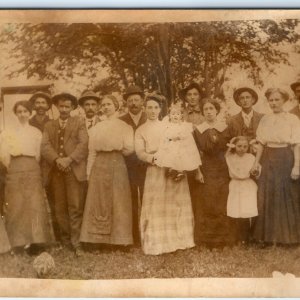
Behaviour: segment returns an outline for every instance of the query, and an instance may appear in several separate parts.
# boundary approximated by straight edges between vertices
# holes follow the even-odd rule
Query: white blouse
[[[257,135],[256,139],[261,143],[265,145],[269,143],[284,144],[290,144],[292,145],[300,143],[300,122],[297,116],[287,112],[281,112],[283,113],[274,114],[274,113],[263,116],[258,126],[256,135]]]
[[[87,171],[88,177],[90,173],[96,157],[98,151],[122,151],[123,155],[128,155],[134,152],[134,133],[133,128],[123,121],[114,117],[113,119],[107,119],[100,122],[90,129],[89,134],[89,152],[87,166]]]
[[[164,132],[165,128],[165,124],[158,120],[152,121],[147,119],[147,122],[142,125],[136,130],[135,137],[135,150],[137,155],[140,160],[150,163],[152,163],[154,155],[158,150],[162,136]]]
[[[35,157],[37,161],[40,161],[40,149],[42,138],[42,133],[36,128],[28,124],[23,126],[20,124],[12,129],[8,129],[3,131],[0,136],[0,159],[7,168],[9,165],[11,156],[16,156],[23,155]]]

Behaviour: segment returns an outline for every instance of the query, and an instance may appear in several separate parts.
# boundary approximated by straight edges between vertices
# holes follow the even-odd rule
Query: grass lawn
[[[209,250],[205,248],[195,248],[157,256],[147,256],[142,253],[141,249],[133,248],[129,252],[101,250],[103,251],[85,252],[84,257],[76,258],[72,252],[66,249],[60,250],[54,248],[47,251],[53,256],[56,266],[54,270],[49,274],[47,278],[58,279],[120,279],[143,278],[173,278],[177,277],[181,278],[204,277],[272,277],[272,271],[278,271],[284,273],[292,273],[299,278],[300,274],[300,248],[274,247],[260,249],[255,246],[239,247]],[[32,264],[35,257],[24,254],[15,255],[5,254],[0,256],[0,277],[31,278],[37,277]]]

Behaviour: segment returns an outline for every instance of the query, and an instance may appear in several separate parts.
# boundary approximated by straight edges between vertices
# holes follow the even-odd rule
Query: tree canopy
[[[288,54],[282,50],[278,46],[284,42],[295,43],[299,37],[295,30],[298,20],[255,20],[248,21],[205,22],[189,23],[147,23],[117,24],[69,23],[13,24],[16,30],[10,31],[4,30],[1,35],[1,42],[13,45],[9,55],[18,62],[19,67],[11,72],[9,76],[14,77],[21,73],[26,73],[27,77],[37,76],[41,79],[47,79],[72,78],[76,75],[85,76],[91,79],[91,86],[87,87],[99,90],[110,87],[121,90],[134,83],[149,91],[158,90],[170,101],[174,100],[179,89],[192,80],[201,83],[204,91],[207,95],[222,98],[222,87],[227,78],[228,68],[235,65],[248,72],[249,76],[256,84],[260,84],[260,73],[263,67],[273,73],[277,63],[288,63]],[[108,69],[109,77],[95,84],[100,69]]]

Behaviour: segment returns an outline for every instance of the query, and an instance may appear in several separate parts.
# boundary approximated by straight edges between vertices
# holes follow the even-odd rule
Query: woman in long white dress
[[[151,97],[147,97],[145,103],[145,111],[148,118],[147,122],[138,128],[135,135],[135,148],[138,158],[148,163],[142,204],[140,224],[142,248],[145,254],[158,255],[164,253],[172,252],[178,249],[183,249],[190,248],[194,246],[193,230],[194,226],[193,214],[189,189],[186,175],[181,181],[176,182],[170,178],[165,176],[165,169],[155,165],[155,154],[158,150],[164,128],[164,124],[158,119],[161,109],[161,105],[160,98],[153,95]]]

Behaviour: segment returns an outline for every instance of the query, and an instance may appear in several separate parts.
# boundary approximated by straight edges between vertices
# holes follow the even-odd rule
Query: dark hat
[[[56,105],[57,105],[58,100],[63,99],[67,99],[71,101],[75,109],[78,105],[76,97],[68,93],[61,93],[59,94],[58,94],[52,97],[52,103]]]
[[[296,87],[300,86],[300,81],[295,81],[297,82],[292,83],[290,86],[293,91],[295,91]]]
[[[239,99],[238,99],[241,93],[245,92],[249,92],[253,97],[255,100],[254,104],[256,104],[258,100],[258,95],[252,88],[246,87],[243,87],[236,89],[234,92],[233,96],[234,100],[236,103],[236,104],[240,106],[239,101]]]
[[[179,97],[183,100],[185,100],[185,97],[188,91],[195,88],[196,89],[197,89],[199,93],[201,98],[205,97],[204,96],[204,94],[202,90],[202,89],[199,84],[195,82],[191,82],[189,85],[182,89],[178,92]]]
[[[135,85],[133,85],[128,87],[123,95],[123,99],[126,101],[129,96],[135,94],[142,95],[140,96],[144,97],[144,93],[140,87]]]
[[[34,93],[29,100],[29,102],[30,102],[32,106],[34,106],[35,100],[40,97],[40,98],[44,98],[47,102],[49,107],[51,107],[52,103],[51,95],[45,92],[37,91],[39,92]]]
[[[85,100],[91,99],[96,100],[99,104],[100,99],[101,98],[97,96],[97,94],[92,91],[85,91],[78,100],[78,103],[81,107],[84,104]]]

